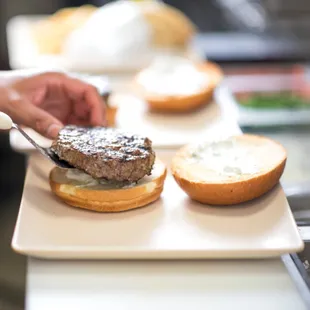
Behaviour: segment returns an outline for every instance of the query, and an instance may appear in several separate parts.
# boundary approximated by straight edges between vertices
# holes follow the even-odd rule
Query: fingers
[[[97,90],[93,87],[90,87],[85,90],[84,97],[87,104],[91,107],[90,116],[91,123],[94,125],[102,125],[106,126],[106,107],[104,103]]]
[[[46,137],[51,139],[55,139],[63,125],[61,122],[50,114],[39,108],[34,105],[18,95],[18,93],[11,92],[10,98],[10,102],[7,107],[7,112],[12,118],[16,123],[24,125],[33,129],[42,135]]]
[[[32,101],[17,104],[21,99],[15,100],[15,106],[19,106],[18,111],[13,108],[17,121],[38,131],[45,136],[54,137],[62,123],[67,124],[74,124],[78,125],[83,124],[86,126],[103,126],[107,125],[106,118],[106,105],[95,87],[79,80],[70,77],[62,73],[55,73],[51,72],[41,74],[28,78],[22,80],[11,85],[11,87]]]
[[[57,119],[50,114],[39,108],[38,108],[31,104],[26,104],[25,107],[28,108],[28,121],[24,122],[23,123],[36,131],[42,135],[50,139],[54,139],[57,137],[60,130],[63,126],[63,124]]]
[[[83,119],[88,120],[90,119],[90,110],[91,110],[89,106],[82,100],[77,100],[73,105],[74,112],[74,116],[79,119]]]
[[[64,86],[67,92],[67,95],[70,97],[74,104],[74,109],[77,115],[81,116],[83,113],[83,111],[89,113],[90,124],[94,126],[99,126],[106,125],[106,107],[103,100],[100,96],[96,88],[93,86],[76,79],[68,78],[64,82]],[[81,100],[88,107],[81,107]]]

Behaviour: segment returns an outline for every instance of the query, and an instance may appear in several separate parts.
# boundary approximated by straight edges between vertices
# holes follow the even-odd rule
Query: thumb
[[[63,125],[59,120],[47,112],[31,104],[26,104],[27,107],[28,105],[28,111],[29,119],[25,125],[33,129],[42,135],[50,139],[55,139]]]
[[[15,122],[26,126],[31,128],[39,133],[44,136],[50,139],[55,139],[63,125],[59,120],[52,115],[31,103],[26,99],[20,96],[17,92],[11,91],[9,94],[10,103],[7,108],[9,114]]]

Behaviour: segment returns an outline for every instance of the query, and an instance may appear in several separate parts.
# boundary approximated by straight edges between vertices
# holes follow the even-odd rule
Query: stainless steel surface
[[[290,35],[294,35],[298,37],[309,37],[309,28],[310,4],[308,0],[297,0],[293,1],[289,0],[216,0],[216,3],[223,9],[228,20],[242,31],[247,30],[254,32],[279,33]]]
[[[216,0],[219,6],[220,6],[224,9],[227,20],[241,29],[247,29],[251,31],[264,31],[266,27],[266,12],[263,7],[259,1],[235,0]]]
[[[288,185],[284,188],[289,204],[292,210],[296,221],[299,226],[308,225],[310,224],[310,181],[304,181],[302,182],[298,182]],[[308,238],[310,240],[310,234]]]
[[[0,132],[0,172],[0,199],[1,203],[0,214],[0,298],[0,310],[20,310],[24,309],[25,280],[26,268],[26,258],[13,252],[11,248],[11,240],[19,208],[25,173],[25,156],[14,152],[10,148],[8,136],[7,132]]]
[[[250,32],[218,32],[202,33],[197,35],[193,42],[195,49],[210,60],[218,62],[249,62],[254,61],[259,62],[268,61],[269,63],[283,61],[297,61],[310,59],[310,43],[309,39],[305,39],[294,36],[289,36],[285,34],[269,34],[264,32],[259,34],[255,34]]]
[[[300,227],[299,230],[302,237],[305,241],[305,247],[303,251],[299,253],[294,253],[290,255],[283,256],[283,261],[287,268],[299,291],[307,305],[308,309],[310,309],[310,249],[310,226],[306,226],[304,227]]]
[[[61,168],[74,168],[66,162],[62,160],[60,160],[58,156],[49,148],[44,148],[38,145],[30,136],[16,124],[13,123],[13,128],[17,129],[38,151],[44,156],[50,160],[55,164]]]
[[[294,260],[293,261],[292,256],[288,255],[283,255],[282,260],[286,267],[298,290],[302,297],[307,307],[307,309],[310,309],[310,294],[309,289],[302,276],[299,269],[297,267]]]

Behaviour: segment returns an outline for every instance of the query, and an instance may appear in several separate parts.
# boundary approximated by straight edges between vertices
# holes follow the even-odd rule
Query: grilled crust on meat
[[[108,180],[123,182],[125,181],[132,182],[138,181],[146,175],[150,175],[155,159],[155,154],[152,148],[152,142],[147,138],[122,132],[116,129],[99,127],[91,128],[72,126],[66,126],[60,132],[57,140],[53,142],[52,149],[62,160],[66,161],[75,167],[86,172],[93,177],[98,179],[102,178]]]
[[[154,173],[150,176],[145,177],[144,182],[139,183],[131,187],[119,188],[105,190],[95,189],[79,186],[65,182],[61,182],[61,176],[58,174],[64,174],[66,170],[56,167],[52,169],[49,178],[52,192],[67,204],[76,207],[99,212],[119,212],[142,207],[147,205],[157,200],[162,192],[167,171],[165,166],[161,161],[157,159],[154,168]]]

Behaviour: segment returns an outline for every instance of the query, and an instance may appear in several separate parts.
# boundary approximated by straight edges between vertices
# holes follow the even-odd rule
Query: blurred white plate
[[[117,128],[127,131],[138,133],[147,136],[152,140],[155,147],[175,148],[199,139],[202,137],[225,136],[237,128],[236,124],[225,117],[226,114],[219,105],[214,102],[195,112],[182,115],[166,115],[149,113],[146,104],[141,100],[131,95],[123,94],[113,95],[111,99],[112,104],[118,105],[119,109],[117,113]],[[10,142],[13,149],[20,152],[28,152],[34,149],[25,138],[13,129],[10,134]],[[27,128],[27,133],[37,141],[37,143],[45,147],[49,147],[52,142],[32,130]]]

